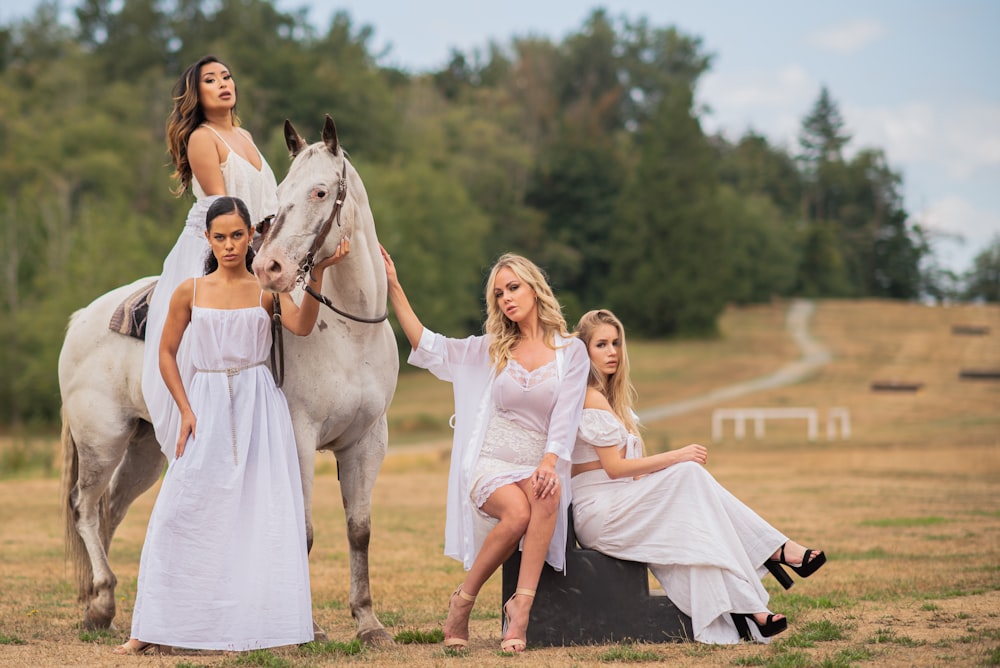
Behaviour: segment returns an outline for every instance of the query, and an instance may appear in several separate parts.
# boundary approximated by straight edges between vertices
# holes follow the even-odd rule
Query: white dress
[[[180,424],[180,417],[176,406],[162,379],[159,368],[159,345],[172,294],[183,281],[189,278],[203,275],[205,261],[211,249],[205,236],[206,213],[218,196],[207,196],[196,178],[192,177],[192,189],[197,199],[189,211],[183,231],[164,262],[163,268],[148,307],[142,377],[141,381],[143,396],[160,446],[168,460],[173,460]],[[240,198],[247,204],[253,225],[277,209],[276,182],[273,172],[262,156],[260,170],[230,148],[230,152],[221,168],[227,195]],[[185,336],[180,345],[177,356],[178,366],[186,389],[194,373]]]
[[[275,385],[267,362],[270,344],[270,319],[262,307],[222,310],[194,306],[189,327],[192,359],[197,369],[187,394],[197,420],[195,437],[188,440],[184,454],[170,464],[152,512],[141,557],[131,636],[142,641],[184,648],[239,651],[308,642],[313,639],[311,603],[301,479],[291,421],[285,397]]]
[[[675,605],[691,618],[696,641],[716,644],[740,642],[740,637],[729,613],[757,613],[767,610],[769,597],[760,580],[767,572],[763,564],[788,539],[720,485],[702,465],[686,461],[638,478],[610,479],[603,469],[581,473],[572,478],[574,527],[582,546],[622,559],[646,563]],[[572,462],[576,464],[599,460],[595,447],[621,446],[633,443],[635,439],[611,412],[597,409],[584,409]],[[763,641],[754,623],[747,624],[757,639]]]

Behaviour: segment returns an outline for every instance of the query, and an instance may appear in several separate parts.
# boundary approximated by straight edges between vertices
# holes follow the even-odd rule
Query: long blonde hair
[[[504,268],[510,269],[520,281],[535,292],[538,317],[544,333],[544,341],[550,347],[555,348],[555,335],[570,336],[561,308],[542,270],[531,261],[521,256],[509,253],[501,256],[493,266],[486,285],[485,294],[487,317],[484,330],[491,340],[489,348],[490,358],[497,372],[503,369],[511,358],[511,352],[521,336],[519,327],[500,309],[494,289],[497,274]]]
[[[206,55],[188,67],[175,84],[172,93],[173,107],[167,119],[166,128],[167,144],[175,170],[171,177],[179,182],[173,193],[179,197],[191,186],[192,172],[187,153],[188,141],[193,131],[205,122],[205,115],[200,103],[199,88],[201,69],[206,64],[217,63],[229,69],[223,61],[213,55]],[[240,127],[240,121],[234,106],[230,113],[234,127]]]
[[[606,376],[591,364],[588,385],[600,391],[607,399],[614,413],[632,434],[638,434],[638,427],[635,420],[633,409],[637,396],[630,379],[630,368],[623,324],[611,311],[604,309],[588,311],[580,319],[576,327],[576,333],[587,346],[589,351],[590,342],[597,328],[602,325],[610,325],[615,328],[619,343],[618,365],[616,371],[611,376]]]

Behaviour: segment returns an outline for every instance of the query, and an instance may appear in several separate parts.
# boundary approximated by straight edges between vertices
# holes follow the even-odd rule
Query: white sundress
[[[313,633],[303,499],[299,466],[288,406],[266,363],[270,346],[270,319],[262,306],[227,310],[194,306],[188,331],[193,362],[197,369],[187,394],[196,418],[196,437],[189,439],[183,456],[171,462],[153,510],[141,556],[131,636],[145,642],[195,649],[242,651],[312,641]]]
[[[691,618],[696,641],[715,644],[737,643],[741,639],[729,613],[757,613],[768,609],[769,596],[760,580],[767,572],[763,564],[788,539],[718,483],[702,465],[686,461],[638,478],[610,479],[603,469],[584,472],[572,477],[574,526],[580,544],[619,559],[646,563],[675,605]],[[584,408],[573,456],[574,465],[599,459],[595,447],[622,446],[634,438],[610,411]],[[752,622],[748,626],[758,641],[766,642]]]

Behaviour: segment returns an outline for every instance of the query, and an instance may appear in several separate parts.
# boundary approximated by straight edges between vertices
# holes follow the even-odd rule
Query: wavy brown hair
[[[485,298],[487,309],[487,318],[484,328],[485,332],[491,339],[489,350],[490,358],[497,372],[501,371],[510,359],[512,350],[521,337],[519,326],[507,317],[499,307],[497,298],[494,294],[494,286],[497,274],[502,268],[509,268],[522,283],[533,290],[537,299],[537,312],[544,334],[544,341],[551,348],[555,348],[555,335],[570,336],[560,305],[553,292],[543,271],[531,261],[521,256],[509,253],[500,257],[493,266],[486,285]]]
[[[634,416],[633,407],[637,398],[637,394],[630,380],[630,368],[626,344],[624,327],[620,320],[610,311],[605,309],[588,311],[580,319],[576,327],[576,333],[587,346],[589,351],[590,342],[597,328],[603,324],[611,325],[616,331],[619,343],[618,365],[615,373],[608,378],[591,364],[588,385],[600,391],[607,399],[614,413],[631,433],[638,435],[638,429]]]
[[[166,123],[166,136],[167,144],[175,170],[171,177],[178,181],[177,187],[171,192],[180,197],[191,186],[192,172],[187,154],[188,141],[193,131],[206,121],[199,97],[199,87],[201,68],[208,63],[217,63],[229,69],[222,60],[212,55],[206,55],[188,67],[174,85],[172,93],[173,106]],[[240,122],[235,105],[231,111],[233,125],[238,127]],[[238,98],[238,90],[234,92]]]

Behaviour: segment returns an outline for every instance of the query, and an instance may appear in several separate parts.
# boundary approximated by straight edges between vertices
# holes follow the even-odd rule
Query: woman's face
[[[617,371],[621,352],[621,342],[616,328],[610,324],[602,323],[596,327],[588,343],[588,351],[593,367],[608,378]]]
[[[210,229],[205,233],[220,267],[244,267],[250,240],[250,231],[242,217],[237,212],[220,215],[213,220]]]
[[[226,66],[217,62],[209,62],[201,66],[199,76],[198,90],[199,96],[199,103],[204,111],[215,110],[230,110],[234,108],[236,103],[236,86],[231,74]]]
[[[493,287],[493,293],[499,309],[514,323],[522,323],[527,318],[537,314],[537,305],[535,292],[531,287],[521,281],[509,267],[503,267],[497,272]]]

